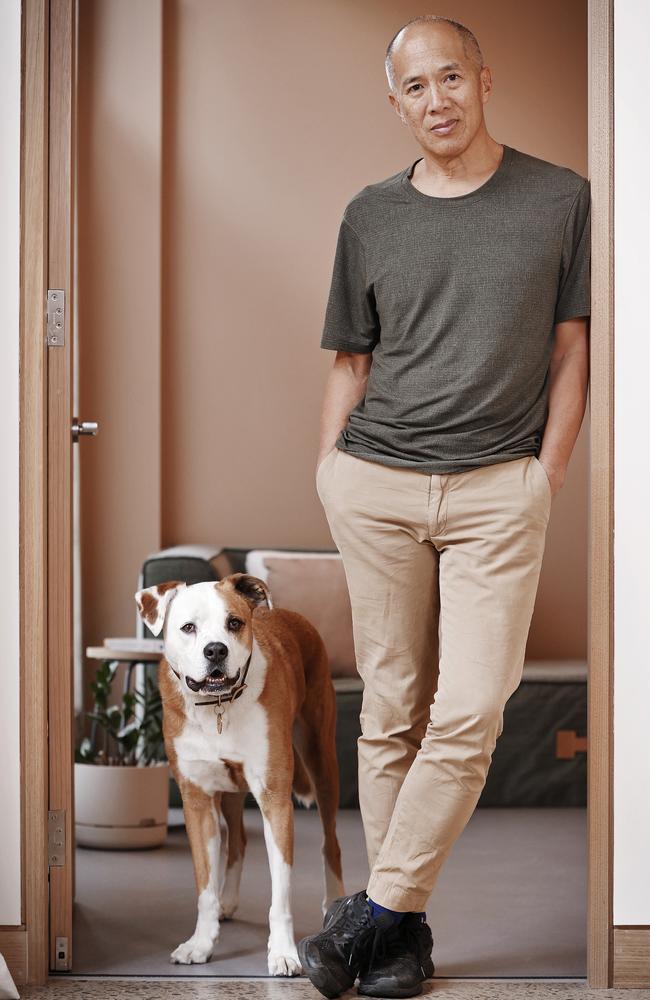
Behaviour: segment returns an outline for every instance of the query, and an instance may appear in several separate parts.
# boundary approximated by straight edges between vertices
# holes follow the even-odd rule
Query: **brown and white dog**
[[[333,899],[344,895],[336,821],[339,793],[339,775],[335,747],[335,697],[325,648],[319,633],[305,617],[287,609],[275,608],[264,580],[238,572],[218,581],[187,585],[176,580],[138,591],[135,597],[141,617],[155,636],[163,630],[164,652],[158,675],[163,707],[164,744],[171,769],[180,788],[198,895],[198,916],[194,934],[171,953],[172,963],[206,963],[219,936],[220,920],[232,916],[237,907],[246,838],[243,823],[243,802],[249,788],[260,808],[272,882],[272,896],[269,914],[268,970],[271,975],[291,976],[302,972],[295,944],[290,896],[294,833],[292,791],[303,805],[317,803],[324,831],[323,854],[325,891],[322,905],[323,915]],[[225,820],[228,842],[222,845],[220,812]],[[223,883],[219,885],[220,851],[224,851]]]

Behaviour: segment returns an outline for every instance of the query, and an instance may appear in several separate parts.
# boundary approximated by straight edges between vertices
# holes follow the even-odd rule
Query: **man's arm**
[[[350,413],[365,394],[368,377],[372,362],[372,352],[362,353],[354,353],[338,350],[326,384],[321,414],[319,454],[317,461],[317,469],[324,457],[331,451],[340,432],[346,425]]]
[[[556,324],[554,345],[549,368],[550,387],[549,392],[549,411],[539,459],[547,470],[553,497],[563,485],[569,460],[583,420],[586,405],[589,376],[589,317],[579,317]]]

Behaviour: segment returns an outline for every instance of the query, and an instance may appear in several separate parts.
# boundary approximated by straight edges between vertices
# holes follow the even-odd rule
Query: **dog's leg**
[[[281,776],[274,770],[269,773],[270,781],[266,786],[250,777],[249,784],[261,810],[272,885],[272,896],[269,918],[270,933],[268,941],[267,958],[269,975],[286,976],[300,975],[302,970],[295,943],[291,905],[291,876],[293,863],[294,829],[291,789],[293,766],[290,760],[289,772]]]
[[[177,947],[171,954],[170,958],[173,963],[186,964],[203,963],[208,960],[219,937],[219,926],[218,871],[221,834],[219,820],[220,793],[209,795],[192,782],[182,779],[180,784],[186,827],[190,844],[198,899],[198,911],[196,927],[192,937]]]
[[[222,842],[221,848],[222,852],[226,852],[224,880],[220,892],[220,909],[219,916],[220,920],[231,918],[238,906],[241,875],[247,840],[243,820],[243,808],[246,791],[238,792],[224,792],[221,801],[221,809],[226,823],[227,835],[226,842]]]

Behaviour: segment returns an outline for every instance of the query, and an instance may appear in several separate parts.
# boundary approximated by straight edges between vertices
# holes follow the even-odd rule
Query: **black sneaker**
[[[370,968],[387,953],[399,927],[385,914],[373,915],[364,891],[335,900],[328,910],[323,929],[317,934],[301,939],[298,944],[298,952],[304,973],[321,993],[332,1000],[352,987],[361,968]]]
[[[418,996],[422,991],[422,982],[433,977],[435,969],[431,956],[433,941],[431,930],[425,919],[414,913],[407,913],[397,926],[398,936],[391,938],[383,961],[367,968],[361,970],[357,993],[361,995],[386,998]]]
[[[335,899],[330,905],[325,915],[323,922],[323,928],[327,927],[329,923],[341,907],[343,905],[345,905],[348,899],[352,899],[361,898],[366,899],[366,894],[365,889],[351,896],[345,896]]]

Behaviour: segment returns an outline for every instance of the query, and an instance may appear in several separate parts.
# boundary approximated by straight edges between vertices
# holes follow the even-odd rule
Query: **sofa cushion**
[[[323,638],[329,657],[332,677],[358,677],[353,642],[352,618],[348,588],[340,553],[294,552],[256,549],[248,552],[246,559],[246,571],[266,582],[270,590],[274,606],[299,612],[313,624]]]

